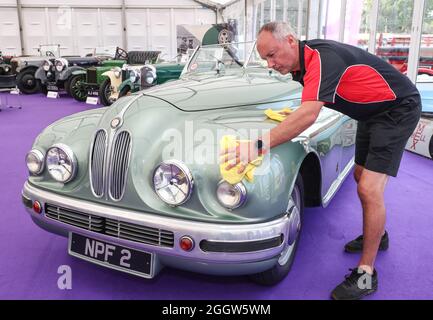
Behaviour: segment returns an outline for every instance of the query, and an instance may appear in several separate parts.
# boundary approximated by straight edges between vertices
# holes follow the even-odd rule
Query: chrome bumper
[[[289,220],[287,216],[265,223],[232,225],[200,222],[178,219],[112,207],[64,196],[38,189],[26,182],[22,191],[23,198],[29,203],[38,200],[44,208],[46,203],[93,215],[148,227],[168,230],[174,233],[174,247],[164,247],[126,240],[76,227],[72,225],[57,221],[45,216],[44,212],[37,214],[28,206],[26,207],[35,223],[48,231],[68,236],[69,232],[73,232],[97,239],[152,253],[163,256],[188,260],[192,262],[224,264],[243,264],[277,259],[287,243],[288,236],[288,224]],[[199,245],[202,240],[216,242],[235,243],[246,243],[266,240],[281,236],[283,234],[283,240],[280,245],[264,250],[245,252],[215,252],[203,251]],[[195,247],[188,253],[180,248],[179,239],[186,235],[190,237],[195,241]]]

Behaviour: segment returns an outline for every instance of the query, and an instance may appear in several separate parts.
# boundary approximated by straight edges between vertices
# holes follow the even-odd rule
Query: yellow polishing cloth
[[[289,108],[284,108],[284,109],[276,111],[272,109],[268,109],[263,112],[271,119],[274,120],[281,122],[288,116],[283,114],[285,113],[289,114],[294,111],[293,110]]]
[[[240,174],[237,172],[240,166],[240,163],[235,166],[229,170],[225,169],[229,163],[225,162],[220,164],[220,171],[222,178],[226,181],[231,184],[235,184],[241,181],[244,177],[250,182],[254,182],[254,172],[257,166],[259,166],[262,162],[263,156],[259,156],[258,158],[250,162],[246,167],[244,171]],[[237,146],[239,142],[246,141],[249,140],[236,140],[234,136],[227,135],[223,136],[220,142],[220,146],[221,150],[229,148],[233,148]]]

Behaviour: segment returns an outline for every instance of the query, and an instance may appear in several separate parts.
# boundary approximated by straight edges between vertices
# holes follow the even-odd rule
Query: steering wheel
[[[51,51],[47,51],[45,52],[46,56],[55,57],[54,53]]]
[[[127,51],[119,47],[117,47],[116,49],[115,58],[113,59],[118,60],[126,60],[128,59],[128,55]]]

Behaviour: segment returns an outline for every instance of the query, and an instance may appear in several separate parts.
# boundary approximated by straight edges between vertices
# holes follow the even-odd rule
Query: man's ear
[[[297,42],[294,36],[292,35],[288,35],[286,38],[288,44],[293,47],[295,45],[296,45]]]

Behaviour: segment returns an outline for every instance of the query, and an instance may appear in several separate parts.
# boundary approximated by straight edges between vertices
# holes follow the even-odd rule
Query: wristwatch
[[[263,155],[265,150],[264,149],[264,145],[263,140],[259,139],[257,141],[256,139],[255,146],[259,156]]]

